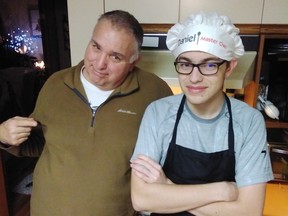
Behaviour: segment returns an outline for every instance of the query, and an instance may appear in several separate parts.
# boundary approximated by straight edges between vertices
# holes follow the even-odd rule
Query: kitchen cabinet
[[[263,9],[263,14],[262,23],[265,24],[288,24],[288,15],[287,11],[288,7],[288,1],[286,0],[265,0],[265,3]]]
[[[208,0],[180,0],[180,21],[184,20],[192,13],[201,11],[208,12],[215,12],[226,15],[231,19],[233,23],[242,24],[242,23],[249,24],[260,24],[262,15],[263,3],[264,0],[244,0],[240,1],[236,0],[228,0],[230,1],[222,0],[218,0],[214,1]],[[270,0],[273,1],[275,0]]]
[[[104,8],[105,12],[111,10],[120,9],[128,11],[136,17],[140,23],[174,23],[178,22],[179,12],[179,0],[144,0],[146,1],[140,0],[105,0],[105,4]]]
[[[287,94],[288,94],[287,85],[288,79],[286,73],[288,69],[288,47],[284,46],[288,44],[288,25],[283,25],[279,26],[275,25],[270,25],[268,26],[263,26],[260,31],[260,38],[258,54],[256,66],[255,77],[255,83],[256,87],[254,91],[254,101],[253,105],[256,106],[257,102],[258,95],[260,92],[260,87],[268,88],[268,100],[277,100],[280,96],[277,94],[272,94],[273,85],[277,86],[277,82],[279,82],[279,87],[283,86],[286,93],[286,101],[282,101],[288,103],[288,99]],[[267,117],[266,120],[266,127],[275,129],[288,128],[288,121],[277,120],[273,120]],[[273,91],[283,94],[283,90],[279,89],[278,91],[277,89]],[[277,47],[276,44],[281,44],[285,47]],[[280,48],[280,54],[278,53]],[[285,108],[288,109],[288,106]]]

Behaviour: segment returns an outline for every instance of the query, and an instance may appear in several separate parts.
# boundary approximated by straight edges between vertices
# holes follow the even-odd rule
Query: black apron
[[[228,181],[235,181],[235,164],[234,141],[234,134],[232,120],[233,122],[230,100],[225,94],[225,98],[227,105],[230,118],[229,117],[228,134],[228,143],[229,147],[228,150],[212,153],[205,153],[201,152],[181,146],[176,144],[177,129],[183,110],[186,99],[185,94],[182,99],[178,110],[172,138],[169,146],[165,162],[164,163],[163,170],[166,175],[173,183],[178,184],[202,184],[215,182]],[[188,212],[179,212],[181,213],[165,214],[152,213],[151,216],[163,215],[176,216],[191,216],[192,214]]]

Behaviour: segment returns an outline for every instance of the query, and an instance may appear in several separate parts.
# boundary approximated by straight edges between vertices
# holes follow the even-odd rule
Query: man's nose
[[[109,61],[109,56],[107,54],[103,53],[99,53],[97,56],[96,61],[97,61],[96,63],[99,68],[105,68],[107,67],[108,59]]]

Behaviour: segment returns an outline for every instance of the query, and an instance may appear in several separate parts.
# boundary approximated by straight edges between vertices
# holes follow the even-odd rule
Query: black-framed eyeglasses
[[[189,62],[183,61],[175,61],[174,64],[176,72],[183,75],[187,75],[191,74],[194,68],[194,67],[198,68],[199,72],[203,75],[207,76],[216,74],[218,71],[220,66],[226,62],[228,62],[225,60],[223,61],[218,63],[212,62],[207,62],[198,64],[194,64]]]

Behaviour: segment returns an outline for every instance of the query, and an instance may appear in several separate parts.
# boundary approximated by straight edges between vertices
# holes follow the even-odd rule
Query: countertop
[[[275,182],[271,183],[268,183],[267,186],[266,198],[265,203],[264,212],[263,216],[288,216],[288,184],[286,183]]]

